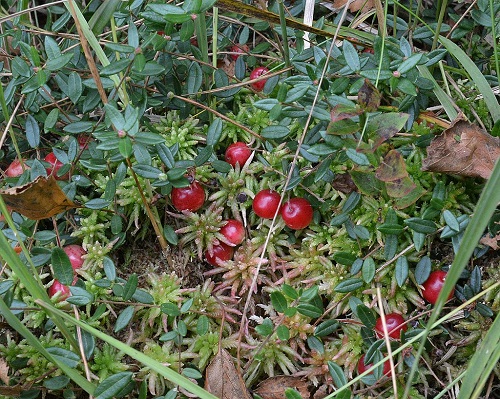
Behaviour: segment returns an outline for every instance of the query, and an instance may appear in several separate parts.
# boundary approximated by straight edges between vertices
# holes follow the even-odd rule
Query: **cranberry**
[[[47,174],[49,175],[53,174],[57,181],[58,180],[67,180],[69,176],[69,173],[66,173],[66,174],[62,176],[58,176],[58,172],[59,170],[63,165],[63,163],[57,159],[53,151],[52,153],[47,154],[47,156],[43,159],[51,165],[47,168],[46,169]]]
[[[23,172],[23,167],[22,169],[21,163],[18,159],[14,159],[16,160],[12,161],[5,171],[5,175],[8,177],[16,177],[20,176]],[[28,169],[30,168],[25,164],[24,163],[25,168]]]
[[[280,194],[277,192],[269,189],[265,189],[257,193],[253,201],[252,206],[255,213],[259,217],[272,220],[278,209],[280,201]]]
[[[235,219],[229,219],[224,226],[220,229],[220,233],[223,234],[226,239],[234,245],[238,245],[242,243],[245,237],[245,230],[243,224],[239,221]]]
[[[432,304],[435,304],[441,291],[444,284],[447,273],[443,271],[440,270],[431,272],[427,280],[422,284],[423,288],[422,293],[423,298]],[[447,300],[449,300],[453,297],[454,293],[454,288],[450,293]]]
[[[82,266],[84,262],[83,255],[86,255],[87,252],[84,250],[82,246],[72,244],[74,245],[68,245],[63,248],[64,252],[68,255],[70,261],[73,269],[76,270],[82,267]]]
[[[188,187],[177,188],[173,188],[171,193],[171,197],[172,203],[175,208],[180,211],[186,210],[191,211],[195,211],[201,208],[205,201],[205,192],[203,188],[197,181],[193,181]]]
[[[249,49],[249,47],[245,44],[243,45],[233,45],[230,50],[232,54],[230,56],[235,62],[239,57],[241,55],[248,53]]]
[[[218,244],[213,247],[212,254],[207,250],[205,254],[206,261],[210,264],[214,266],[220,266],[221,262],[230,260],[232,257],[234,252],[233,248],[223,243]]]
[[[255,79],[269,72],[268,68],[264,67],[257,67],[251,72],[250,77],[251,80]],[[251,83],[251,87],[256,91],[258,92],[262,91],[264,87],[267,80],[268,79],[264,79],[253,83]]]
[[[226,150],[225,155],[225,160],[234,167],[238,162],[240,166],[243,166],[249,158],[251,156],[252,152],[244,142],[235,142],[229,146]]]
[[[311,222],[313,218],[313,209],[310,203],[307,199],[303,198],[292,198],[284,204],[281,210],[281,215],[286,225],[290,228],[296,230],[302,229],[308,226]]]
[[[400,339],[400,333],[402,330],[405,331],[407,330],[407,326],[404,319],[400,314],[394,313],[389,314],[385,315],[386,324],[388,336],[395,339]],[[382,322],[382,318],[378,318],[376,322],[375,328],[376,332],[379,337],[384,337],[384,331]]]
[[[67,299],[71,294],[70,291],[69,286],[63,284],[59,281],[56,279],[54,279],[53,284],[49,287],[48,291],[49,297],[53,297],[54,296],[58,293],[60,293],[59,298],[58,296],[58,301],[63,301]]]
[[[364,361],[365,355],[362,355],[358,362],[357,370],[358,368],[358,374],[361,374],[371,368],[373,364],[365,364]],[[388,360],[383,363],[383,376],[384,374],[386,376],[390,374],[390,363]],[[373,372],[369,374],[367,375],[369,375],[373,373]]]

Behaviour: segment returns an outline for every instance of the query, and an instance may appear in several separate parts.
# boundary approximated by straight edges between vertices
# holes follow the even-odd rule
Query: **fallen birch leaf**
[[[6,361],[2,358],[0,358],[0,381],[1,381],[6,385],[8,386],[10,381],[9,374],[8,376],[9,367]]]
[[[348,8],[350,11],[354,13],[360,10],[361,10],[362,13],[366,13],[374,8],[374,0],[354,0],[349,3]],[[337,9],[338,9],[342,7],[348,3],[348,0],[334,0],[333,2],[333,6]]]
[[[500,242],[500,234],[494,237],[491,237],[488,235],[483,236],[479,241],[480,243],[488,246],[495,251],[499,249],[500,247],[498,243]]]
[[[46,177],[40,176],[33,181],[25,185],[11,188],[4,190],[0,190],[0,194],[3,198],[4,202],[14,211],[34,220],[45,219],[67,210],[79,207],[80,206],[68,199],[57,183],[53,175]]]
[[[288,376],[275,376],[267,379],[260,383],[255,392],[264,399],[286,399],[285,392],[286,388],[292,388],[297,390],[303,398],[309,398],[310,394],[307,383],[302,379],[298,377]]]
[[[440,135],[434,138],[427,149],[427,156],[422,163],[422,170],[427,171],[459,175],[469,177],[480,177],[486,179],[490,176],[496,161],[500,156],[500,138],[492,136],[477,126],[459,118],[447,129]]]
[[[206,369],[205,385],[205,389],[214,395],[221,399],[252,399],[252,397],[247,389],[241,374],[236,368],[234,364],[233,359],[229,353],[225,349],[221,349],[213,359]]]

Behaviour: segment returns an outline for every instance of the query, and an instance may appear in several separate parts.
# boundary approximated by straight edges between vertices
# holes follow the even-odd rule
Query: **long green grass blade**
[[[29,292],[34,299],[38,299],[49,302],[49,298],[41,282],[35,269],[28,256],[29,267],[22,263],[18,255],[11,247],[4,234],[0,234],[0,256],[9,266]],[[56,325],[74,349],[78,348],[78,344],[69,330],[61,319],[49,313]],[[17,231],[15,226],[3,200],[0,195],[0,210],[15,235],[17,235]],[[28,254],[24,247],[23,249],[27,255]],[[20,242],[21,247],[25,246]]]
[[[436,81],[426,66],[418,65],[417,67],[422,76],[423,77],[430,80],[434,83],[434,87],[433,91],[436,97],[443,107],[450,121],[452,121],[457,118],[458,114],[454,106],[452,101],[445,91],[444,91]]]
[[[419,365],[419,360],[424,350],[425,342],[433,324],[442,310],[449,294],[454,287],[463,270],[466,266],[490,219],[500,201],[500,174],[500,162],[497,161],[490,178],[487,182],[475,207],[476,211],[472,217],[462,239],[460,248],[451,266],[443,287],[430,317],[415,358],[413,366],[408,377],[403,399],[407,398],[412,385],[413,378]]]
[[[102,33],[106,25],[110,20],[113,14],[116,9],[120,4],[123,0],[108,0],[103,2],[93,14],[89,21],[89,26],[92,30],[95,35],[98,35]]]
[[[479,397],[490,374],[500,358],[500,314],[498,314],[494,322],[491,326],[483,341],[469,363],[459,394],[458,399],[474,399]]]
[[[110,62],[100,45],[97,39],[79,8],[77,4],[73,1],[73,8],[84,35],[89,44],[94,51],[102,66],[106,66],[110,64]],[[120,78],[117,74],[109,76],[109,77],[113,82],[118,91],[119,97],[126,106],[129,102],[128,93],[120,86]],[[68,2],[64,3],[70,12],[72,9]]]
[[[96,387],[75,370],[54,358],[30,331],[20,321],[11,311],[0,295],[0,311],[2,315],[12,328],[14,329],[26,339],[30,345],[51,362],[56,365],[70,378],[80,387],[85,390],[88,394],[92,395]]]
[[[483,97],[487,107],[492,117],[494,122],[500,119],[500,105],[498,102],[492,89],[485,78],[483,74],[467,54],[458,46],[450,40],[440,35],[439,40],[446,48],[457,60],[461,64],[472,80],[473,80]]]
[[[100,339],[108,343],[116,348],[120,351],[126,354],[145,365],[175,384],[176,384],[202,399],[217,399],[217,397],[208,392],[190,380],[171,369],[126,344],[125,344],[103,332],[102,332],[75,318],[55,308],[51,304],[41,301],[37,301],[37,304],[50,311],[69,322],[80,327]]]

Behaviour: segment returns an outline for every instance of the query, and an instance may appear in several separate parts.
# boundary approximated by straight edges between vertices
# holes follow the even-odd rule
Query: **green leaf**
[[[71,101],[75,104],[77,103],[81,96],[83,91],[82,85],[82,81],[78,73],[74,72],[73,72],[69,75],[67,85],[67,94]]]
[[[131,139],[128,137],[124,137],[119,139],[118,145],[120,154],[125,158],[130,158],[133,153],[133,147]]]
[[[103,267],[106,277],[111,281],[115,281],[117,276],[116,273],[116,269],[114,263],[111,258],[108,257],[104,257],[103,262]]]
[[[73,352],[66,349],[61,348],[57,347],[50,347],[46,349],[54,358],[66,365],[72,368],[76,368],[80,362],[80,356]]]
[[[352,292],[360,288],[364,285],[364,281],[362,279],[358,278],[350,278],[343,281],[337,285],[334,289],[335,292],[343,293],[347,293]]]
[[[403,222],[411,229],[416,232],[424,234],[431,234],[435,232],[437,228],[434,222],[429,220],[425,220],[417,217],[407,219]]]
[[[106,208],[110,205],[110,201],[104,200],[106,199],[97,198],[95,199],[93,199],[85,203],[85,207],[89,209],[97,210]]]
[[[349,159],[355,163],[362,166],[368,166],[371,164],[370,163],[366,155],[362,153],[356,151],[356,149],[350,148],[346,149],[346,154]]]
[[[366,283],[370,283],[373,279],[375,275],[376,267],[374,260],[370,257],[368,257],[363,261],[362,274],[363,279]]]
[[[264,138],[271,139],[281,139],[286,137],[290,134],[290,130],[287,126],[277,125],[271,125],[273,126],[268,126],[263,129],[262,128],[261,134]]]
[[[64,375],[60,375],[62,376],[59,376],[44,380],[43,385],[46,388],[50,390],[60,390],[67,386],[70,380],[70,378]]]
[[[59,247],[52,248],[51,261],[52,267],[54,274],[54,278],[58,280],[64,285],[68,286],[72,284],[74,277],[74,271],[71,264],[70,260],[68,256],[63,249]]]
[[[420,61],[423,55],[423,53],[415,53],[405,60],[399,65],[397,70],[402,74],[404,74],[409,71],[417,65]]]
[[[95,390],[94,395],[95,399],[112,399],[132,382],[133,372],[120,372],[109,377],[104,380],[99,384]]]
[[[443,216],[446,223],[453,231],[459,232],[460,230],[460,225],[457,219],[450,210],[446,210],[443,212]]]
[[[74,54],[70,52],[61,55],[55,58],[52,58],[48,59],[45,65],[46,70],[52,72],[59,70],[65,67],[73,58]]]
[[[123,115],[114,106],[109,103],[108,103],[104,105],[104,109],[106,114],[106,118],[112,123],[117,130],[121,130],[123,129],[125,125],[125,121]]]
[[[322,337],[330,335],[337,330],[339,326],[339,322],[337,320],[333,319],[329,319],[321,323],[316,327],[314,331],[314,335],[318,337]]]
[[[25,130],[26,136],[27,141],[31,148],[37,148],[40,143],[40,130],[37,122],[34,118],[34,117],[28,114],[26,120]]]
[[[138,278],[136,273],[134,273],[130,275],[128,280],[124,286],[122,297],[124,301],[127,301],[131,299],[137,288],[138,282]]]
[[[195,165],[197,166],[201,166],[206,162],[209,160],[213,153],[213,146],[209,145],[207,145],[207,146],[201,149],[198,154],[195,158]]]
[[[297,291],[291,286],[287,284],[283,284],[281,288],[284,294],[285,295],[290,298],[294,300],[299,298],[299,295]]]
[[[353,191],[349,196],[345,202],[342,207],[342,212],[347,214],[353,211],[359,204],[361,200],[361,194],[357,192]]]
[[[287,96],[285,100],[286,103],[291,103],[298,100],[304,96],[306,94],[310,87],[309,85],[297,85],[288,91]]]
[[[188,378],[195,379],[199,379],[203,377],[201,373],[197,370],[193,368],[189,367],[187,367],[182,370],[182,375],[183,375]]]
[[[198,62],[192,62],[190,66],[188,71],[187,86],[187,94],[196,94],[200,90],[203,80],[203,73],[201,68]]]
[[[269,111],[276,105],[280,102],[276,99],[270,98],[266,98],[257,101],[253,103],[253,106],[257,108],[262,110]]]
[[[415,279],[418,285],[419,284],[423,284],[428,278],[432,270],[432,264],[430,258],[427,256],[423,256],[416,266],[415,271]]]
[[[81,340],[83,348],[83,349],[86,359],[90,359],[94,353],[96,341],[94,336],[88,332],[84,330],[80,330],[81,336]],[[74,335],[77,335],[76,331]]]
[[[336,387],[339,388],[347,384],[347,379],[341,367],[339,366],[335,363],[331,361],[327,361],[329,372],[332,377],[333,380]]]
[[[421,233],[414,231],[412,235],[413,236],[413,240],[415,247],[416,250],[419,251],[421,250],[425,241],[426,235],[423,233]]]
[[[285,391],[285,398],[288,399],[303,399],[301,395],[296,389],[290,388],[286,388]]]
[[[140,176],[149,179],[157,179],[159,175],[159,174],[163,172],[159,169],[149,165],[141,164],[137,164],[132,167],[132,169]]]
[[[309,303],[301,303],[297,306],[297,310],[300,314],[313,318],[317,318],[321,316],[323,312],[323,310]]]
[[[377,229],[381,232],[386,235],[398,235],[402,233],[404,229],[402,225],[391,223],[385,223],[378,226],[377,225]]]
[[[277,327],[276,332],[278,338],[283,341],[287,341],[290,337],[290,332],[288,328],[288,327],[281,325]]]
[[[120,331],[128,325],[132,319],[134,314],[134,306],[128,306],[121,312],[116,320],[115,325],[113,331],[116,332]]]
[[[219,118],[215,118],[210,125],[207,132],[206,143],[208,145],[214,146],[218,144],[219,141],[222,134],[223,128],[222,120]]]
[[[165,303],[161,304],[160,308],[162,312],[170,316],[174,316],[172,317],[178,316],[181,314],[179,309],[177,305],[173,303],[167,302],[169,303]]]
[[[146,291],[141,289],[136,289],[132,297],[133,300],[144,304],[154,304],[154,300],[153,296]]]
[[[273,325],[272,321],[268,318],[267,318],[265,319],[264,319],[263,323],[255,327],[255,329],[257,333],[263,336],[268,336],[272,334],[273,330]]]
[[[343,40],[343,54],[347,64],[352,71],[355,72],[359,71],[361,67],[358,53],[354,46],[347,40]]]
[[[405,256],[401,256],[401,257],[397,259],[395,269],[395,275],[397,283],[399,287],[403,287],[408,277],[409,273],[409,268],[407,259]]]
[[[84,306],[94,301],[94,295],[83,288],[73,286],[70,287],[71,296],[67,298],[66,302],[73,304],[77,306]]]
[[[275,291],[270,294],[271,300],[271,302],[275,310],[280,313],[284,313],[287,308],[288,308],[288,304],[286,299],[282,293],[278,291]]]
[[[370,309],[365,305],[361,303],[357,305],[356,310],[356,314],[357,316],[360,320],[368,329],[372,329],[374,328],[376,323],[376,319],[374,314],[372,310]]]
[[[198,335],[199,336],[205,335],[209,330],[209,320],[207,316],[205,315],[201,315],[198,319],[197,323],[196,332]]]

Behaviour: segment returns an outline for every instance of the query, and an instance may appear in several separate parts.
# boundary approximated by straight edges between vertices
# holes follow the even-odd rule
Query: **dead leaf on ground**
[[[4,202],[14,211],[34,220],[45,219],[67,210],[80,207],[69,199],[68,199],[57,183],[53,175],[46,177],[40,176],[32,182],[25,185],[11,188],[4,190],[0,190],[0,194],[3,198]]]
[[[469,177],[479,177],[487,179],[491,174],[496,161],[500,156],[500,138],[492,136],[478,126],[461,119],[454,121],[450,128],[445,130],[442,134],[434,138],[427,149],[427,156],[422,163],[422,170],[436,172],[459,175]]]
[[[480,243],[488,246],[494,250],[496,250],[500,249],[500,247],[498,244],[500,241],[500,234],[494,237],[491,237],[488,235],[483,236],[480,240]]]
[[[205,385],[205,389],[214,395],[221,399],[252,399],[252,397],[247,389],[241,374],[236,368],[232,357],[226,350],[221,349],[208,366],[206,370]]]
[[[6,361],[2,358],[0,358],[0,381],[1,381],[6,385],[8,386],[10,381],[9,374],[8,376],[9,367]]]
[[[373,9],[375,6],[374,0],[353,0],[349,5],[348,9],[353,13],[359,11],[360,9],[362,13],[365,13]],[[337,9],[343,7],[346,3],[347,5],[348,0],[334,0],[333,2],[333,6]]]
[[[288,376],[275,376],[267,379],[260,383],[255,392],[264,399],[286,399],[285,390],[288,388],[292,388],[297,390],[301,394],[302,398],[309,398],[310,394],[307,382],[298,377]]]

